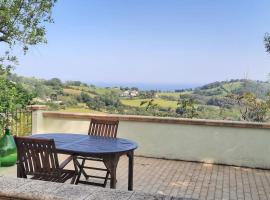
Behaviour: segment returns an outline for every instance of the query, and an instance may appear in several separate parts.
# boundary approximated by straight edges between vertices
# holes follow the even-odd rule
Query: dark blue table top
[[[56,149],[61,152],[71,153],[86,154],[103,154],[118,153],[122,153],[134,150],[139,146],[134,142],[130,140],[119,138],[109,138],[94,136],[90,136],[85,134],[59,133],[49,133],[47,134],[35,134],[29,137],[36,138],[54,139],[56,145]]]

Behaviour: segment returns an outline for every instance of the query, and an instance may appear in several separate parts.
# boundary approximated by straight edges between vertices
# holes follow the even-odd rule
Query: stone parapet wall
[[[156,195],[137,192],[129,191],[125,191],[102,188],[92,186],[84,185],[73,185],[66,183],[57,183],[49,182],[27,179],[21,179],[6,177],[1,176],[0,179],[0,200],[144,200],[166,200],[179,199],[163,195]]]
[[[75,113],[51,112],[40,110],[36,110],[33,114],[33,134],[46,133],[70,133],[87,134],[90,122],[92,118],[110,119],[117,119],[120,121],[118,131],[118,137],[126,138],[138,142],[139,148],[135,151],[135,155],[148,157],[172,159],[190,161],[231,165],[246,167],[270,169],[270,132],[270,123],[257,123],[241,122],[194,119],[184,119],[160,117],[133,116]]]

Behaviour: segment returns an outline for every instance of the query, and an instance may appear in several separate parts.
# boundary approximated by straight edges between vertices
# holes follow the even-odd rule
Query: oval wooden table
[[[57,152],[63,154],[73,155],[74,157],[79,156],[92,157],[99,158],[103,159],[106,166],[110,172],[111,176],[110,187],[112,188],[116,188],[116,170],[119,159],[122,155],[127,155],[129,159],[128,170],[128,190],[133,190],[133,178],[134,156],[134,151],[138,146],[136,143],[130,140],[119,138],[109,138],[96,136],[92,136],[80,134],[64,133],[50,133],[46,134],[35,134],[29,137],[36,138],[54,139],[56,147]],[[79,168],[81,167],[79,162],[75,158],[74,160]],[[79,174],[76,182],[78,183],[80,174]]]

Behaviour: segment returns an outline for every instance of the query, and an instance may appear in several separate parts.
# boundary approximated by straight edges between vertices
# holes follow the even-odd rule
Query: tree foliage
[[[13,112],[17,109],[19,108],[23,108],[26,106],[31,104],[31,99],[32,101],[33,96],[29,93],[20,85],[9,80],[5,77],[1,76],[0,79],[0,92],[1,90],[0,97],[0,125],[1,129],[6,128],[9,126],[9,114]]]
[[[264,37],[264,42],[267,54],[268,53],[270,53],[270,34],[268,33],[266,33]]]
[[[14,47],[22,49],[25,54],[30,46],[36,45],[47,42],[45,35],[46,35],[45,24],[53,22],[51,15],[51,12],[56,0],[0,0],[0,43],[1,47],[0,58],[0,114],[1,112],[0,121],[1,128],[7,128],[9,124],[9,114],[19,107],[23,107],[30,104],[33,97],[19,84],[13,82],[9,79],[12,77],[11,70],[18,62],[16,56],[12,55],[12,51]]]
[[[151,100],[145,100],[141,101],[140,106],[146,105],[145,106],[146,111],[150,110],[148,109],[155,110],[156,109],[158,105],[155,103],[154,104],[154,99],[149,99]]]
[[[268,94],[266,100],[258,99],[257,98],[253,93],[244,93],[243,95],[235,94],[231,94],[227,96],[234,100],[239,107],[239,111],[241,114],[242,120],[248,121],[263,122],[267,120],[267,112],[269,111],[270,107],[270,95]]]
[[[19,42],[19,43],[23,44],[23,50],[27,50],[29,45],[34,45],[46,42],[45,35],[45,31],[44,22],[52,22],[51,14],[51,10],[56,0],[1,0],[0,3],[0,34],[1,32],[0,41],[13,46]]]
[[[176,113],[180,115],[181,117],[188,118],[193,118],[198,116],[198,111],[195,105],[195,100],[192,98],[182,97],[180,96],[178,103],[178,108],[176,109]]]
[[[52,95],[57,94],[55,95],[62,94],[63,94],[63,85],[62,81],[58,78],[52,78],[52,79],[45,81],[45,83],[47,86],[51,86],[51,88],[56,92]]]
[[[118,95],[117,95],[112,92],[108,94],[100,95],[94,96],[96,97],[91,97],[87,94],[82,92],[80,97],[83,102],[91,109],[92,109],[100,111],[103,109],[104,110],[116,111],[123,107],[122,103],[121,103],[119,98]]]
[[[16,57],[10,54],[10,50],[15,46],[20,46],[25,54],[30,46],[39,44],[47,42],[46,37],[45,23],[49,23],[53,22],[51,15],[51,12],[56,0],[0,0],[0,43],[2,46],[7,48],[4,54],[0,59],[0,66],[1,70],[6,69],[10,70],[15,62],[15,65],[17,61]]]

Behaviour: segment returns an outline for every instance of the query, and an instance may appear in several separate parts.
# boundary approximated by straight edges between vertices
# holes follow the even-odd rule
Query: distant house
[[[135,97],[139,95],[139,92],[136,90],[132,90],[131,92],[130,90],[130,95],[131,97]]]
[[[53,101],[53,103],[58,104],[62,104],[64,102],[62,101],[58,101],[60,100],[56,101]]]
[[[130,94],[129,90],[124,91],[122,94],[119,95],[122,97],[129,97],[130,95]]]
[[[135,90],[127,90],[125,91],[121,94],[119,95],[122,97],[135,97],[139,95],[139,91]]]
[[[49,97],[46,97],[45,100],[47,102],[51,102],[53,100]]]
[[[46,103],[46,101],[45,100],[38,97],[37,97],[32,100],[39,103]]]
[[[37,97],[32,100],[39,103],[49,103],[62,104],[63,102],[64,101],[54,100],[49,97],[47,97],[44,99]]]

